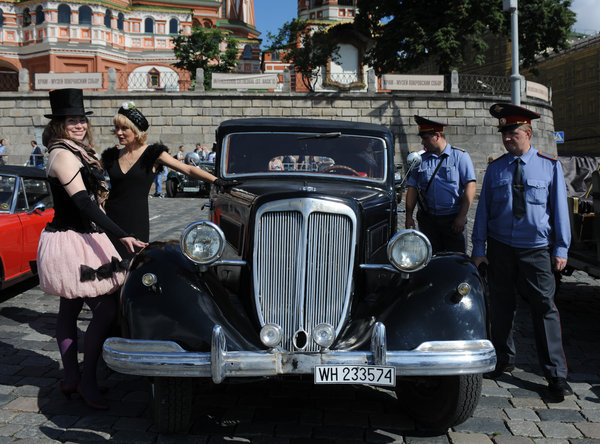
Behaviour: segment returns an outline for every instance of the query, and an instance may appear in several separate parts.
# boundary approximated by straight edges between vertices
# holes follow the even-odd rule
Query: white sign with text
[[[276,89],[278,82],[278,74],[241,74],[219,73],[212,73],[212,89]]]
[[[549,91],[548,87],[538,83],[527,80],[526,85],[526,94],[527,96],[541,99],[545,101],[549,101]]]
[[[444,75],[410,75],[388,74],[381,75],[381,88],[384,90],[411,90],[434,91],[444,91]]]
[[[35,90],[70,88],[93,89],[101,89],[103,81],[103,73],[35,73]]]

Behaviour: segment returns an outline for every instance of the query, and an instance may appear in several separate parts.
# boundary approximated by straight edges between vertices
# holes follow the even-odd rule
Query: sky
[[[263,40],[263,47],[267,37],[267,33],[276,34],[283,24],[290,21],[297,16],[297,0],[254,0],[256,23],[256,27],[261,33],[261,37]],[[575,31],[591,34],[600,31],[600,0],[573,0],[571,8],[577,15],[577,21],[574,27]]]
[[[577,21],[574,27],[575,31],[591,34],[597,33],[600,29],[600,2],[597,0],[573,0],[571,8],[577,15]]]
[[[297,0],[254,0],[256,27],[261,33],[261,37],[263,40],[263,47],[267,37],[268,32],[276,34],[283,24],[290,21],[297,16]]]

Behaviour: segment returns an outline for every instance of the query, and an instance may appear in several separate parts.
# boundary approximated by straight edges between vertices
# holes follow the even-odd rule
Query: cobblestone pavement
[[[109,388],[107,395],[112,408],[104,412],[90,410],[79,398],[65,399],[57,388],[61,373],[59,354],[53,337],[58,303],[57,298],[43,294],[34,279],[0,293],[0,442],[157,442],[228,443],[232,442],[288,444],[313,443],[416,443],[577,444],[600,443],[600,282],[580,273],[564,279],[557,302],[562,316],[565,351],[570,367],[570,380],[576,394],[559,403],[553,403],[548,399],[544,381],[538,370],[534,343],[526,307],[519,308],[516,326],[518,349],[517,369],[496,381],[484,380],[483,395],[473,417],[447,433],[434,436],[424,436],[416,431],[410,419],[399,410],[390,392],[366,388],[336,387],[315,387],[287,382],[223,385],[210,390],[196,400],[193,413],[194,425],[186,436],[159,435],[153,426],[150,403],[151,387],[146,379],[116,374],[101,364],[101,383]],[[177,238],[181,227],[203,215],[199,198],[151,199],[151,238]],[[80,316],[80,327],[83,332],[91,315],[85,310]]]

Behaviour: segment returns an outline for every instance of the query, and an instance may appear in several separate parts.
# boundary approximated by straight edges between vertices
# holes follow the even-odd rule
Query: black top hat
[[[85,112],[83,101],[83,91],[80,89],[67,88],[69,89],[58,89],[49,92],[52,113],[44,116],[50,119],[69,116],[80,116],[89,115],[93,113],[92,111]]]
[[[418,126],[419,131],[419,135],[426,133],[435,132],[444,132],[444,127],[449,125],[433,121],[414,114],[414,119]]]
[[[118,113],[123,115],[129,119],[140,131],[145,131],[149,128],[149,124],[147,120],[143,114],[139,111],[133,102],[126,102],[121,105],[118,111]]]
[[[498,103],[493,105],[492,105],[489,111],[492,116],[499,119],[498,130],[500,132],[514,129],[524,124],[531,124],[531,120],[532,120],[542,117],[538,113],[531,111],[519,106],[503,103]]]

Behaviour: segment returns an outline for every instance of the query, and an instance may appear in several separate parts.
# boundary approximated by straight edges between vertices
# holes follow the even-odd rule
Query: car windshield
[[[13,198],[16,181],[16,177],[12,176],[0,175],[0,212],[9,211],[12,205]]]
[[[351,178],[384,181],[387,168],[386,146],[384,140],[374,137],[350,135],[344,135],[340,133],[268,133],[234,133],[227,136],[224,141],[221,164],[224,176],[277,174],[286,175],[342,175]]]

